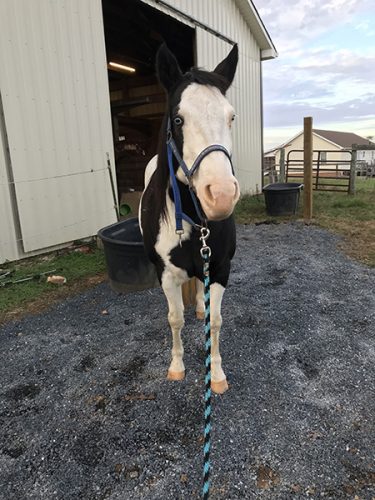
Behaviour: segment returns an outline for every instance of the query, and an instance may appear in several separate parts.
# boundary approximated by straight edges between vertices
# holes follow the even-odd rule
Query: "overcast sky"
[[[354,132],[364,137],[375,136],[375,0],[253,0],[256,7],[277,49],[279,58],[263,62],[265,149],[281,144],[303,129],[303,116],[313,116],[313,128]]]

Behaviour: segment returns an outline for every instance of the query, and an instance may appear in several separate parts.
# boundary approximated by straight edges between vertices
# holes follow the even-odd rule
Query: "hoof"
[[[177,372],[172,371],[168,370],[167,379],[171,381],[179,381],[184,379],[185,377],[185,371]]]
[[[218,394],[222,394],[228,390],[228,384],[226,379],[223,380],[218,382],[212,381],[211,382],[211,389],[214,393]]]
[[[203,311],[196,311],[196,318],[199,320],[204,320],[205,318],[205,312]]]

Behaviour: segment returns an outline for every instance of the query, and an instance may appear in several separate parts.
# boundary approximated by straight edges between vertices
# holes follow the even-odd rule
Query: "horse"
[[[167,106],[159,138],[158,154],[150,160],[145,171],[145,186],[141,199],[139,211],[139,222],[146,254],[156,268],[157,275],[168,303],[168,319],[172,334],[172,358],[167,375],[168,380],[182,380],[185,376],[181,331],[184,325],[184,307],[181,285],[195,277],[197,282],[196,305],[196,316],[202,320],[204,316],[203,279],[203,265],[200,250],[202,245],[199,228],[205,227],[212,254],[210,264],[211,365],[212,369],[211,390],[219,395],[229,389],[219,350],[219,336],[222,323],[221,306],[230,271],[230,263],[236,249],[236,230],[232,213],[240,195],[239,185],[234,173],[231,156],[232,152],[231,128],[235,115],[234,109],[225,96],[226,92],[232,83],[238,62],[238,48],[235,44],[225,59],[211,72],[195,67],[183,74],[176,58],[166,45],[162,44],[156,55],[156,71],[158,79],[167,95]]]

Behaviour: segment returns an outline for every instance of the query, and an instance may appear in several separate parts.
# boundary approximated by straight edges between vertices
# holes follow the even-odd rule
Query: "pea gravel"
[[[238,249],[233,264],[230,282],[224,298],[221,354],[231,390],[213,400],[212,499],[260,499],[345,498],[365,500],[375,498],[375,320],[375,271],[348,258],[337,249],[338,238],[318,228],[296,224],[238,226]],[[186,378],[184,382],[168,382],[165,377],[171,352],[166,303],[160,288],[119,297],[104,283],[37,315],[5,325],[0,331],[0,498],[5,500],[44,499],[112,499],[198,499],[201,491],[204,371],[203,324],[194,318],[194,310],[187,310],[184,333]]]

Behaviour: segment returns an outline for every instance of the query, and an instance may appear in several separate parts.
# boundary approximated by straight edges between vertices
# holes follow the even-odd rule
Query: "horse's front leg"
[[[184,350],[181,338],[181,331],[184,325],[184,308],[182,294],[181,284],[177,283],[172,273],[166,271],[162,278],[162,288],[167,299],[169,308],[168,317],[169,324],[172,332],[172,359],[167,376],[168,380],[183,380],[185,376],[185,369],[183,359]]]
[[[210,287],[210,312],[211,334],[211,385],[212,391],[218,394],[223,394],[228,388],[226,377],[221,365],[222,361],[219,350],[219,336],[222,323],[221,306],[223,296],[225,289],[223,286],[217,283],[213,283]]]

